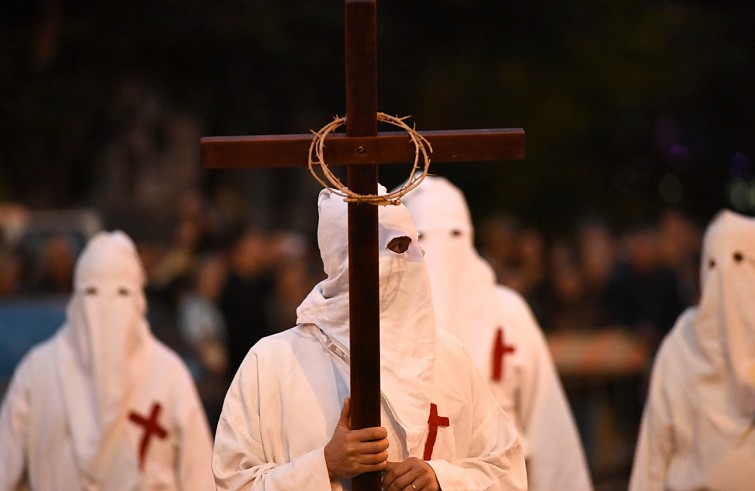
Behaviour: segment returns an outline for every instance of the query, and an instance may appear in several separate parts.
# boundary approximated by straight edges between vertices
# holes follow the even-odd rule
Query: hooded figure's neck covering
[[[411,454],[420,447],[427,429],[427,418],[430,407],[435,354],[435,329],[429,285],[421,251],[418,245],[417,235],[408,212],[403,205],[389,205],[378,208],[380,299],[380,351],[381,391],[386,403],[406,435],[407,447]],[[319,214],[318,243],[327,278],[315,286],[297,310],[297,324],[314,324],[349,354],[349,290],[347,205],[342,198],[325,189],[320,192],[318,203]],[[397,237],[408,237],[412,240],[407,250],[400,254],[387,249],[388,242]]]
[[[420,246],[424,251],[431,287],[438,328],[447,330],[461,340],[475,360],[487,360],[486,352],[474,353],[475,346],[484,351],[490,345],[480,342],[479,330],[474,327],[489,328],[497,321],[495,272],[486,261],[481,258],[474,247],[473,228],[469,210],[462,192],[445,178],[428,175],[419,186],[402,198],[410,213],[420,236]]]
[[[133,242],[122,232],[100,232],[91,239],[79,257],[74,272],[74,291],[67,307],[67,319],[59,334],[57,353],[60,366],[59,381],[65,403],[65,410],[78,462],[84,474],[96,473],[97,461],[110,458],[134,458],[132,450],[122,456],[116,443],[119,426],[126,420],[123,415],[128,409],[140,382],[144,379],[147,359],[152,337],[145,317],[146,301],[144,293],[145,275]]]
[[[755,287],[755,219],[724,210],[717,215],[708,227],[704,235],[701,262],[701,299],[692,325],[700,348],[707,361],[716,368],[721,367],[728,374],[727,378],[733,385],[741,411],[747,416],[755,416],[755,299],[752,292]]]

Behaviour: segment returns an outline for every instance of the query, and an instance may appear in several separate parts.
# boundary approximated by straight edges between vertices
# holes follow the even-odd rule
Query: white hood
[[[93,237],[82,252],[77,262],[74,274],[74,291],[67,308],[67,320],[60,332],[63,342],[58,344],[57,354],[60,366],[60,385],[66,405],[65,409],[78,462],[84,475],[96,471],[97,459],[116,458],[134,458],[130,453],[124,456],[110,437],[116,433],[116,427],[125,421],[123,414],[144,375],[145,365],[152,338],[145,318],[146,302],[144,293],[145,275],[134,244],[124,233],[117,231],[110,233],[102,232]]]
[[[700,348],[710,363],[723,366],[735,388],[740,406],[745,415],[755,416],[755,297],[753,291],[755,287],[755,219],[724,210],[720,212],[709,225],[704,235],[701,262],[701,299],[693,326]]]
[[[469,210],[462,192],[445,178],[427,176],[418,187],[403,197],[403,202],[411,214],[420,237],[420,245],[424,252],[430,281],[438,328],[447,330],[460,339],[475,361],[488,360],[490,354],[483,351],[489,347],[488,339],[480,343],[480,333],[474,326],[478,326],[485,332],[497,322],[496,280],[494,272],[488,263],[481,258],[474,247],[473,226]]]

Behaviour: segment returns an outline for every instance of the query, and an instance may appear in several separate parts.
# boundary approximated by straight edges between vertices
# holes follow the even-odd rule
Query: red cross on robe
[[[148,418],[140,415],[133,411],[129,412],[129,420],[136,424],[144,427],[144,432],[141,439],[139,447],[139,469],[143,471],[144,461],[146,454],[152,435],[156,435],[159,439],[165,439],[168,435],[167,431],[157,422],[158,417],[161,410],[161,405],[155,402],[152,406],[150,414]]]
[[[503,379],[505,374],[504,357],[508,354],[514,353],[516,348],[512,345],[506,345],[503,328],[499,327],[497,331],[493,349],[492,380],[499,381]]]
[[[436,442],[438,427],[447,427],[450,425],[450,421],[448,417],[439,416],[437,405],[434,403],[430,403],[430,413],[428,421],[429,431],[424,450],[423,459],[428,460],[432,459],[432,454],[435,442]]]

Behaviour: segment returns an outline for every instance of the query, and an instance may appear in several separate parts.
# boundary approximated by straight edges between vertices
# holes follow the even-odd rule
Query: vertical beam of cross
[[[350,362],[352,429],[380,426],[380,360],[378,242],[378,227],[377,206],[365,203],[348,203],[350,339]],[[346,133],[348,137],[377,136],[377,50],[376,1],[345,0]],[[357,194],[377,194],[378,176],[377,165],[350,165],[347,170],[347,187]],[[380,490],[380,473],[372,471],[352,478],[353,491]]]

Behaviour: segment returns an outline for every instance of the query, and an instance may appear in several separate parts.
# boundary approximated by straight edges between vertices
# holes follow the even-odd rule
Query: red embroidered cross
[[[493,360],[492,379],[495,381],[500,381],[504,376],[504,355],[516,352],[514,345],[506,345],[503,330],[503,328],[499,327],[496,334],[496,338],[493,351]]]
[[[434,446],[437,436],[438,427],[447,427],[450,425],[450,421],[448,417],[443,417],[438,415],[438,409],[436,404],[432,403],[430,405],[430,413],[428,421],[429,431],[424,450],[423,459],[427,461],[431,459]]]
[[[147,448],[152,435],[156,435],[159,439],[165,439],[168,433],[164,428],[160,426],[157,419],[162,406],[158,403],[153,403],[151,411],[148,419],[142,416],[133,411],[129,412],[129,419],[136,424],[144,427],[144,433],[142,436],[139,447],[139,469],[143,470],[144,459],[146,455]]]

